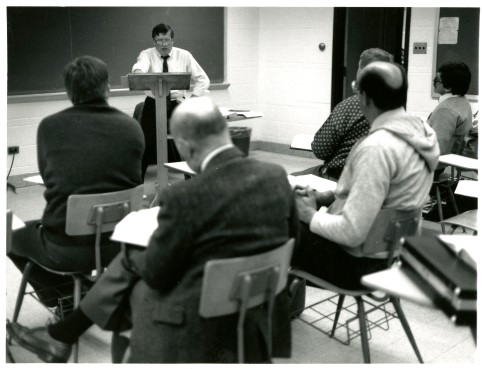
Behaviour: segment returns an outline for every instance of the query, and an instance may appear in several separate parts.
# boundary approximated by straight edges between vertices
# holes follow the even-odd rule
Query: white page
[[[157,228],[158,224],[157,221],[157,217],[160,207],[159,206],[148,209],[144,209],[130,213],[121,221],[117,224],[111,237],[112,240],[146,247],[152,234]]]
[[[299,149],[303,150],[312,151],[311,144],[314,138],[313,136],[306,134],[299,134],[295,136],[294,136],[292,141],[291,144],[291,148],[294,149]]]
[[[165,167],[180,171],[180,172],[192,175],[194,175],[196,174],[189,166],[186,161],[181,161],[183,162],[176,162],[164,163],[164,165]]]
[[[32,176],[24,178],[23,179],[24,181],[29,182],[40,184],[44,184],[42,177],[39,175],[34,175],[36,176]]]
[[[337,183],[333,181],[310,174],[308,175],[296,176],[288,175],[288,179],[292,187],[299,185],[304,187],[309,186],[313,189],[319,192],[329,191],[333,191],[336,189]]]
[[[457,185],[457,187],[454,194],[478,198],[478,194],[480,189],[478,183],[478,181],[466,180],[460,180]]]

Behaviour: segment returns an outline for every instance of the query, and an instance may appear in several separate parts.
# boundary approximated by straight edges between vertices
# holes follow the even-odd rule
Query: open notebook
[[[316,176],[312,174],[308,174],[310,175],[306,175],[296,176],[288,175],[288,179],[292,187],[295,187],[295,185],[303,186],[304,187],[308,186],[315,190],[319,192],[330,191],[335,191],[337,184],[335,181],[330,180]]]
[[[136,245],[146,247],[152,234],[156,229],[158,225],[157,221],[157,217],[160,207],[159,206],[148,209],[144,209],[130,213],[117,224],[111,237],[112,240]]]

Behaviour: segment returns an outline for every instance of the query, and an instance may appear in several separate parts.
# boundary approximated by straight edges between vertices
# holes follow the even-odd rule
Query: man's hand
[[[137,69],[132,72],[134,73],[144,73],[139,69]]]
[[[300,220],[305,223],[309,224],[312,218],[317,211],[317,207],[315,193],[310,187],[303,188],[296,186],[294,190],[295,192],[295,199],[297,207]]]
[[[333,191],[326,191],[322,192],[314,191],[314,193],[316,200],[317,209],[321,208],[323,206],[327,206],[327,207],[335,200]]]

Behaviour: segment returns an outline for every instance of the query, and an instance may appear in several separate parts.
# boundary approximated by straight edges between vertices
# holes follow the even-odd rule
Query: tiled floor
[[[403,301],[402,305],[410,324],[425,363],[444,364],[467,364],[478,362],[476,346],[468,328],[454,326],[442,312]],[[345,345],[329,337],[298,319],[292,323],[292,338],[293,346],[291,359],[275,359],[276,364],[315,363],[337,363],[354,364],[363,362],[360,339],[354,338],[349,345]],[[398,320],[391,320],[387,331],[377,328],[371,330],[370,348],[372,363],[418,363],[417,359],[404,333]],[[17,194],[8,191],[7,196],[7,205],[17,215],[24,220],[40,218],[45,202],[42,196],[44,189],[40,186],[18,187]],[[93,326],[82,338],[80,344],[80,363],[110,363],[110,334]],[[287,174],[318,164],[318,160],[259,151],[252,151],[249,156],[262,160],[278,163],[286,168]],[[25,298],[19,322],[28,326],[35,326],[45,324],[51,318],[51,314],[30,297]],[[7,280],[6,289],[6,317],[11,318],[21,275],[8,259],[6,265]],[[40,363],[38,358],[14,344],[11,349],[13,356],[18,363]],[[308,287],[307,294],[307,304],[327,298],[327,292]],[[152,195],[154,187],[152,181],[155,176],[155,168],[149,168],[145,194]],[[424,231],[439,232],[439,225],[424,221]],[[306,320],[314,319],[317,313],[306,309],[302,316]],[[170,182],[182,180],[180,175],[170,174]]]

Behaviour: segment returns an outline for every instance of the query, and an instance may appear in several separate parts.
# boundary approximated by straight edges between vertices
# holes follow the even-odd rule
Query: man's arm
[[[132,73],[146,73],[149,71],[150,67],[150,61],[149,56],[146,50],[143,50],[139,55],[136,62],[133,66],[132,69]]]
[[[191,97],[196,97],[203,96],[208,89],[210,85],[210,81],[207,75],[200,65],[197,62],[191,54],[189,54],[188,65],[188,72],[191,72],[191,81],[193,85],[193,91]]]
[[[451,149],[449,146],[451,140],[454,134],[456,129],[457,119],[457,114],[453,110],[445,108],[440,108],[442,109],[437,109],[430,115],[429,120],[429,124],[434,130],[437,136],[438,141],[441,154],[450,154],[449,149]]]
[[[352,179],[352,184],[348,197],[343,205],[342,214],[338,215],[326,213],[326,209],[317,212],[310,221],[310,230],[314,233],[340,244],[353,247],[359,246],[366,238],[376,216],[381,208],[389,190],[391,174],[390,161],[380,150],[372,147],[365,149],[352,158],[351,167],[355,168]]]
[[[149,244],[145,251],[141,253],[137,253],[131,257],[129,261],[133,270],[152,288],[159,290],[168,290],[175,286],[182,276],[186,269],[186,262],[190,255],[188,246],[192,243],[190,227],[182,225],[189,223],[184,214],[178,214],[176,204],[161,203],[161,208],[158,214],[158,227],[150,238]]]
[[[316,133],[311,145],[314,155],[321,160],[326,160],[332,157],[333,154],[339,146],[341,142],[342,136],[339,131],[341,127],[339,127],[346,118],[339,104],[336,107]]]

